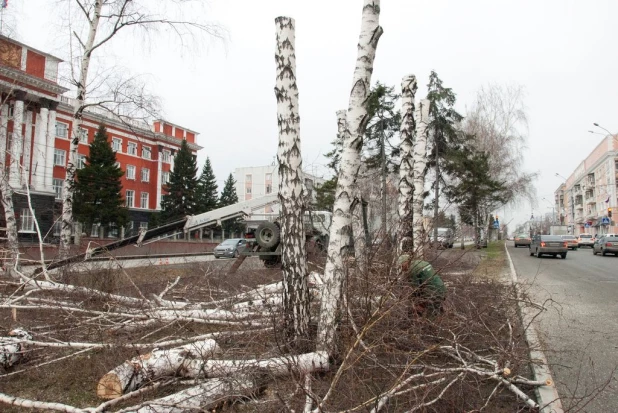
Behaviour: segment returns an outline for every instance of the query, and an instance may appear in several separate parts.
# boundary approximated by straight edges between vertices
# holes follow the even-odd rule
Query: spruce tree
[[[164,222],[169,222],[198,212],[196,196],[197,196],[197,167],[195,158],[191,152],[186,141],[183,139],[181,147],[174,159],[174,167],[170,174],[170,178],[169,183],[164,187],[169,194],[163,195],[161,219]]]
[[[221,193],[219,200],[219,207],[229,206],[233,204],[238,203],[238,198],[235,187],[236,182],[231,172],[224,184],[224,187]],[[225,231],[226,234],[230,234],[233,231],[242,231],[244,227],[240,221],[241,220],[234,218],[236,219],[232,219],[224,221],[222,227]]]
[[[202,169],[202,172],[197,183],[197,209],[199,213],[210,211],[217,208],[219,203],[218,196],[218,190],[215,176],[209,158],[207,158]]]
[[[108,140],[105,126],[101,125],[94,137],[93,141],[90,145],[85,167],[77,170],[73,208],[73,213],[77,220],[84,224],[88,230],[94,223],[103,226],[117,225],[118,227],[126,225],[128,218],[128,213],[122,193],[121,177],[125,174],[117,165],[116,156]]]

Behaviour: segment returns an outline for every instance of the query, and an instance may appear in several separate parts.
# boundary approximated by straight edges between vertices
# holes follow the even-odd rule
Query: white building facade
[[[236,183],[235,187],[239,202],[257,198],[275,193],[277,193],[279,184],[278,169],[276,165],[268,165],[266,166],[246,167],[236,168],[234,172]],[[316,198],[315,188],[326,181],[324,179],[304,172],[303,177],[307,197],[311,202],[315,202]],[[275,213],[280,211],[278,205],[270,205],[256,212],[261,213]]]

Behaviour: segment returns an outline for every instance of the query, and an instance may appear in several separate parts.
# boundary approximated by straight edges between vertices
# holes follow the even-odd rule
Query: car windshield
[[[520,234],[516,236],[519,238],[526,238],[528,237],[527,234]]]
[[[604,237],[604,241],[607,242],[618,242],[618,237]]]
[[[592,235],[586,234],[582,234],[578,237],[583,238],[592,238]]]
[[[237,244],[240,240],[241,239],[229,239],[222,242],[221,245],[233,245]]]

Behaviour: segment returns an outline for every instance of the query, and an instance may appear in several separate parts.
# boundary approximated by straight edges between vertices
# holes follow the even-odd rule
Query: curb
[[[536,387],[535,391],[540,407],[540,413],[564,413],[563,407],[553,380],[545,354],[540,348],[540,344],[535,327],[531,324],[533,316],[528,309],[522,302],[518,300],[520,314],[523,324],[530,326],[525,331],[525,337],[529,347],[530,353],[530,358],[533,362],[531,366],[536,381],[543,381],[548,385]],[[509,263],[511,274],[511,279],[517,295],[519,298],[520,294],[519,283],[514,265],[505,241],[505,250]]]

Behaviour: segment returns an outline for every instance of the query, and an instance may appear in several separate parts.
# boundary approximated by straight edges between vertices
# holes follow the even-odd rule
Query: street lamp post
[[[543,200],[549,203],[552,209],[552,223],[555,224],[556,224],[555,213],[555,206],[552,202],[547,199],[543,197],[542,200]]]

